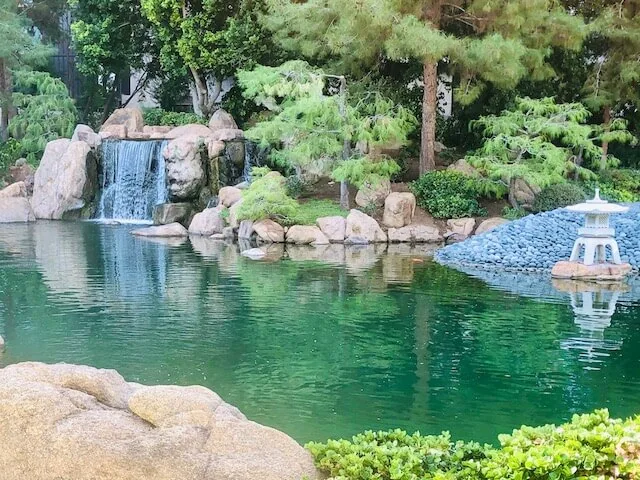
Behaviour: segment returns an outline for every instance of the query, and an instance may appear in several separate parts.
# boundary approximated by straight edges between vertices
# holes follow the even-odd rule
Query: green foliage
[[[510,206],[505,206],[502,211],[502,217],[503,217],[509,220],[516,220],[525,217],[528,213],[524,208],[520,207],[515,208]]]
[[[20,142],[13,138],[8,138],[7,141],[0,141],[0,179],[3,174],[7,172],[8,168],[14,164],[16,160],[20,158],[22,154],[23,148]]]
[[[298,211],[291,217],[287,220],[287,224],[294,225],[315,225],[318,218],[329,216],[339,216],[346,217],[348,212],[340,207],[338,203],[328,200],[309,200],[299,204]]]
[[[19,139],[22,147],[22,153],[30,163],[37,164],[47,143],[61,137],[71,137],[77,120],[77,112],[73,101],[69,96],[67,89],[63,82],[45,72],[38,72],[22,70],[14,73],[14,88],[13,103],[18,109],[18,114],[12,118],[9,124],[9,131],[14,138]]]
[[[251,220],[256,221],[269,218],[283,225],[289,225],[293,224],[291,219],[299,212],[299,204],[293,199],[287,195],[283,177],[275,172],[265,174],[256,177],[257,169],[253,168],[252,172],[253,180],[247,190],[243,192],[243,201],[238,210],[238,220]]]
[[[350,98],[343,89],[337,94],[330,94],[333,86],[329,81],[332,77],[302,61],[289,61],[278,67],[261,66],[252,71],[242,71],[238,73],[238,79],[246,97],[270,110],[272,114],[246,132],[247,136],[265,146],[271,146],[270,159],[277,165],[302,171],[309,168],[329,174],[333,171],[335,178],[361,184],[369,176],[389,176],[397,171],[397,165],[389,161],[373,162],[368,158],[360,156],[343,159],[345,143],[352,145],[359,141],[367,142],[371,147],[391,142],[406,143],[408,135],[415,126],[415,119],[410,112],[375,92],[371,92]]]
[[[434,218],[456,218],[474,216],[482,216],[487,213],[480,206],[478,202],[482,189],[481,180],[456,171],[444,170],[429,172],[410,184],[410,188],[416,197],[417,204],[429,212]]]
[[[544,212],[580,203],[586,200],[586,193],[581,187],[573,183],[562,183],[548,186],[541,191],[536,197],[533,206],[533,211],[538,212]]]
[[[297,175],[292,175],[286,178],[285,183],[287,195],[291,197],[296,199],[303,195],[308,187],[308,186],[304,179]]]
[[[338,181],[348,181],[352,184],[360,188],[366,183],[372,183],[374,184],[383,179],[389,179],[400,171],[400,167],[394,160],[388,159],[384,159],[376,161],[372,161],[365,157],[356,157],[339,163],[332,173],[332,178]]]
[[[453,442],[447,432],[437,436],[422,436],[417,432],[412,435],[400,430],[381,432],[368,432],[355,436],[350,440],[329,440],[326,444],[310,443],[306,446],[314,456],[317,466],[333,480],[366,480],[375,479],[414,480],[509,480],[540,479],[557,480],[609,478],[632,479],[640,473],[638,442],[640,438],[640,422],[637,418],[625,420],[611,419],[607,410],[599,410],[585,415],[574,415],[571,422],[560,426],[550,425],[534,428],[525,426],[509,435],[500,435],[500,448],[475,443]]]
[[[586,184],[587,191],[592,195],[596,187],[600,188],[601,197],[610,201],[619,202],[636,202],[640,201],[640,170],[624,169],[612,169],[601,173],[597,181],[593,181]]]
[[[189,124],[207,124],[207,119],[190,112],[182,112],[168,111],[158,108],[148,109],[143,110],[143,117],[146,125],[177,126]]]
[[[528,183],[542,188],[555,183],[561,183],[571,176],[586,179],[595,179],[595,174],[583,165],[597,168],[602,154],[602,149],[595,141],[603,136],[601,127],[585,124],[591,113],[580,103],[556,104],[552,97],[537,100],[528,98],[516,98],[515,110],[505,111],[500,116],[492,115],[483,117],[471,123],[471,127],[479,129],[485,138],[483,146],[475,152],[467,156],[467,161],[495,182],[507,185],[519,177]],[[619,140],[630,139],[630,134],[624,128],[623,122],[617,122],[606,135]],[[609,163],[613,165],[618,160],[609,155]]]

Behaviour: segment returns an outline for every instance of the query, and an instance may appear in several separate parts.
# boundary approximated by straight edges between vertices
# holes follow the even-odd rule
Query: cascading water
[[[268,152],[267,148],[262,147],[256,143],[251,141],[245,141],[245,159],[243,171],[243,181],[249,181],[251,176],[251,169],[255,166],[264,166]]]
[[[116,141],[106,141],[102,144],[101,151],[102,158],[101,193],[97,216],[98,219],[139,220],[148,220],[152,218],[153,207],[158,204],[165,203],[168,197],[164,159],[162,151],[167,141],[138,141],[118,140]]]

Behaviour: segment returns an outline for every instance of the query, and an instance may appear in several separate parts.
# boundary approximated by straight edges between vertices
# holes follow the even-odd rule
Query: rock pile
[[[176,479],[293,480],[319,478],[310,454],[284,433],[249,421],[239,410],[223,401],[218,395],[204,387],[146,386],[127,382],[114,370],[99,370],[91,367],[61,364],[23,363],[0,369],[0,479],[48,480],[53,478],[83,480],[172,480]]]
[[[523,271],[549,271],[556,262],[569,258],[578,230],[584,223],[584,216],[569,212],[563,209],[525,217],[519,220],[501,225],[486,233],[474,236],[463,242],[446,247],[437,252],[435,257],[440,263],[473,267]],[[632,204],[628,213],[612,216],[612,227],[616,229],[616,236],[620,249],[623,262],[629,262],[636,271],[640,266],[640,204]]]

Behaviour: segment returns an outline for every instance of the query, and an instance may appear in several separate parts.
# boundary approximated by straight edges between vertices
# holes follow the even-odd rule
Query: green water
[[[640,308],[633,300],[620,300],[608,326],[595,333],[575,318],[566,294],[532,299],[490,287],[480,280],[395,249],[383,254],[380,247],[347,252],[337,247],[331,264],[304,260],[309,250],[292,250],[289,260],[257,262],[240,257],[236,248],[205,240],[168,244],[132,238],[125,226],[47,222],[29,226],[17,225],[0,226],[0,332],[7,340],[7,349],[0,357],[0,365],[30,360],[79,363],[118,369],[128,380],[146,383],[203,384],[240,408],[249,418],[285,431],[301,442],[351,435],[363,430],[397,427],[429,433],[449,429],[455,437],[495,442],[497,434],[519,426],[566,420],[574,413],[604,407],[621,416],[640,412]]]

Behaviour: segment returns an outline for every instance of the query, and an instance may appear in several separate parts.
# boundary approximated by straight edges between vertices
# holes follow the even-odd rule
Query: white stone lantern
[[[567,207],[569,211],[584,214],[586,218],[584,227],[578,230],[579,237],[575,242],[570,258],[570,262],[578,262],[583,248],[584,252],[583,265],[590,266],[602,263],[610,263],[616,265],[622,264],[618,247],[615,237],[615,230],[609,226],[609,218],[611,214],[624,213],[630,209],[627,207],[610,203],[600,198],[599,189],[596,189],[594,198],[583,203]],[[611,261],[607,262],[607,246],[611,251]]]

